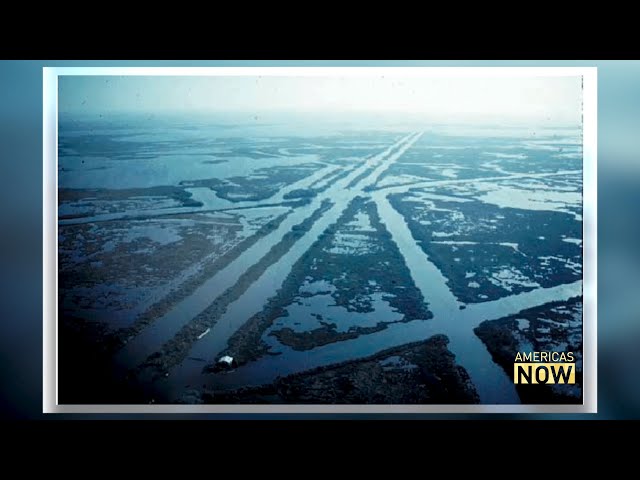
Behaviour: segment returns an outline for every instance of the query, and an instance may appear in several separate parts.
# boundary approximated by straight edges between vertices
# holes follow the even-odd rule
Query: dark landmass
[[[463,303],[475,303],[495,300],[505,296],[576,281],[582,278],[582,250],[580,246],[562,240],[566,237],[582,239],[582,222],[575,220],[572,214],[559,212],[505,208],[475,200],[463,202],[432,200],[437,209],[427,209],[421,201],[402,194],[394,194],[389,197],[390,202],[405,218],[413,236],[424,251],[447,279],[447,284],[457,298]]]
[[[58,404],[134,404],[147,403],[146,399],[147,395],[143,386],[136,385],[128,381],[126,373],[114,368],[112,357],[113,351],[118,345],[104,324],[69,317],[59,322],[58,331]]]
[[[200,396],[200,403],[227,404],[460,404],[474,404],[479,402],[479,398],[464,368],[455,363],[455,356],[447,349],[448,339],[443,335],[435,335],[429,339],[389,349],[369,357],[320,368],[277,379],[272,385],[219,392],[206,392]],[[194,401],[189,396],[189,403]]]
[[[509,377],[513,379],[514,362],[517,352],[544,351],[573,352],[576,360],[576,385],[566,385],[516,384],[516,388],[523,404],[581,404],[582,397],[582,297],[576,297],[564,302],[554,302],[526,310],[500,319],[483,322],[473,330],[485,344],[495,362],[503,368]]]
[[[274,195],[281,189],[308,176],[322,166],[322,164],[312,163],[306,163],[294,166],[283,166],[257,169],[251,176],[234,176],[226,179],[214,178],[180,182],[180,186],[191,187],[205,187],[214,190],[218,197],[234,202],[247,201],[257,201],[267,199]]]
[[[218,159],[214,160],[206,160],[201,163],[206,164],[213,164],[211,165],[226,163],[229,161],[227,160],[221,159]]]
[[[192,193],[187,191],[183,187],[171,186],[156,186],[147,188],[107,189],[86,189],[58,188],[58,205],[75,202],[89,201],[84,205],[94,210],[72,215],[59,215],[60,220],[90,216],[100,213],[119,213],[127,209],[119,202],[124,202],[136,200],[146,200],[145,208],[149,209],[156,208],[153,200],[158,197],[162,197],[174,200],[182,207],[202,207],[203,203],[192,199]],[[106,211],[102,210],[98,211],[98,207],[92,205],[91,201],[109,202],[110,206]]]
[[[296,189],[289,192],[282,197],[285,199],[310,198],[316,197],[317,193],[314,189]]]

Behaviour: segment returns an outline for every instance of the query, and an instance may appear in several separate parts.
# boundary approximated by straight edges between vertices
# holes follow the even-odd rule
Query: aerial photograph
[[[578,405],[583,403],[583,85],[581,76],[344,74],[267,74],[248,69],[246,75],[65,75],[58,78],[57,155],[57,336],[58,402],[65,405],[172,404],[217,405]],[[514,382],[514,359],[519,352],[571,352],[575,358],[575,383],[525,384]]]

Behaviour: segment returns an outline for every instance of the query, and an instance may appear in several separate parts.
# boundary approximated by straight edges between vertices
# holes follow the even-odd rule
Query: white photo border
[[[597,413],[597,119],[597,67],[404,67],[400,66],[378,67],[249,67],[179,67],[43,67],[43,413],[164,413],[204,414],[208,413],[311,414],[430,414],[528,413],[533,414],[560,413]],[[58,77],[67,75],[100,76],[296,76],[304,77],[331,76],[365,77],[382,75],[390,77],[536,77],[581,76],[583,80],[583,342],[583,403],[578,405],[184,405],[180,404],[128,405],[63,405],[58,402],[58,267]]]

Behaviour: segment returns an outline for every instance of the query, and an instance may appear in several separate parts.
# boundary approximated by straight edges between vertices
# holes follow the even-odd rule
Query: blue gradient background
[[[636,222],[640,217],[640,111],[640,61],[409,61],[321,62],[274,61],[1,61],[0,66],[0,156],[2,170],[0,193],[0,262],[0,418],[156,418],[152,415],[73,415],[46,416],[42,413],[42,66],[394,66],[598,66],[599,101],[598,204],[599,229],[598,234],[598,287],[599,413],[594,415],[417,415],[409,418],[560,418],[613,419],[640,418],[640,376],[637,369],[640,364],[640,242],[640,227]],[[170,418],[246,418],[248,415],[171,415]],[[260,418],[317,418],[319,415],[261,415]],[[375,418],[381,416],[363,415],[357,418]],[[338,418],[355,417],[332,415]]]

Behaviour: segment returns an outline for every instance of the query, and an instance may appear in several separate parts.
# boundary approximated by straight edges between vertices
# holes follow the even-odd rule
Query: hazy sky
[[[322,112],[391,112],[421,114],[437,120],[494,119],[499,120],[546,121],[556,124],[579,125],[581,116],[581,77],[446,78],[350,77],[287,77],[249,76],[245,77],[147,76],[64,76],[59,78],[59,111],[64,112],[85,112],[90,113],[122,111],[147,112],[199,110],[221,112],[230,111],[253,112],[260,114],[277,111]]]

